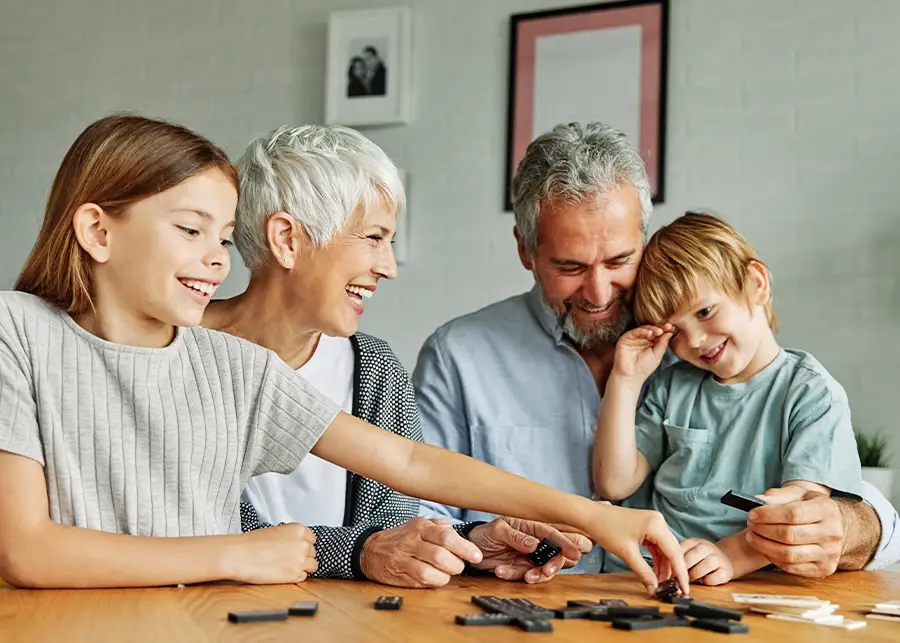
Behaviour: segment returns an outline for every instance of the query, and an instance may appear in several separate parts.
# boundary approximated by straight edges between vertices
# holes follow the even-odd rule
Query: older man
[[[413,376],[426,441],[468,455],[567,492],[593,498],[590,464],[595,422],[614,356],[615,342],[631,322],[630,295],[647,233],[652,206],[648,179],[642,161],[622,133],[600,123],[574,124],[562,125],[533,141],[519,165],[513,184],[515,231],[521,264],[535,276],[534,289],[446,323],[425,342]],[[866,486],[864,504],[784,489],[769,492],[769,504],[750,513],[749,542],[783,570],[803,576],[825,576],[839,569],[877,568],[900,559],[900,533],[896,511],[874,487]],[[422,514],[464,522],[490,519],[486,515],[425,502]],[[599,547],[580,561],[573,571],[598,572],[618,568]]]

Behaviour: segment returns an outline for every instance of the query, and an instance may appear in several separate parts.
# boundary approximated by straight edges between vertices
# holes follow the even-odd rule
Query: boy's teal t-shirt
[[[861,469],[845,390],[811,354],[783,348],[774,361],[747,382],[729,385],[718,384],[713,375],[684,362],[675,363],[658,376],[647,391],[636,417],[636,447],[645,455],[654,473],[651,485],[625,501],[624,505],[660,511],[678,539],[701,538],[715,542],[746,528],[747,513],[720,503],[720,498],[730,489],[755,495],[794,479],[822,484],[836,491],[858,495],[861,487]]]

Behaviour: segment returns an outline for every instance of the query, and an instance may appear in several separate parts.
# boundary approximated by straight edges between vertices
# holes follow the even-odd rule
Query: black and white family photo
[[[385,96],[387,88],[387,68],[385,62],[385,53],[387,49],[386,39],[370,39],[365,41],[357,40],[351,41],[351,53],[348,66],[347,87],[347,98],[373,96]]]
[[[407,7],[387,7],[389,8],[339,11],[330,14],[329,23],[325,117],[326,125],[371,126],[407,123],[411,115],[412,80],[411,71],[411,9]]]

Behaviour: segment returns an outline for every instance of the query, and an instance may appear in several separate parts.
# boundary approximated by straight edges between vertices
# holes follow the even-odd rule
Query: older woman
[[[214,302],[207,308],[203,326],[235,334],[271,349],[343,409],[386,430],[421,441],[418,413],[409,377],[385,341],[356,332],[367,300],[375,295],[380,279],[396,277],[397,269],[391,245],[396,219],[405,208],[405,193],[395,166],[379,147],[352,129],[311,126],[279,129],[251,142],[239,163],[241,189],[234,240],[252,276],[246,292],[232,299]],[[242,507],[243,530],[287,522],[307,523],[315,531],[318,568],[313,577],[366,578],[388,584],[413,587],[440,586],[462,571],[480,548],[483,558],[476,568],[493,571],[499,578],[545,581],[591,546],[585,539],[568,533],[576,548],[550,526],[506,518],[454,529],[443,522],[417,518],[418,501],[310,455],[291,475],[266,474],[250,480]],[[534,550],[540,538],[548,536],[566,544],[563,554],[540,568],[533,568],[524,555]]]

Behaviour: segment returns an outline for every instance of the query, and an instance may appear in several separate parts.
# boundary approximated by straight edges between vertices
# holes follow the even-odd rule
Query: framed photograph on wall
[[[662,202],[664,194],[665,109],[666,104],[668,0],[627,0],[531,13],[512,15],[511,22],[507,155],[504,204],[507,211],[512,210],[510,193],[511,181],[529,143],[558,123],[600,121],[624,131],[637,147],[646,165],[654,202]]]
[[[411,109],[411,65],[412,61],[411,40],[411,11],[409,7],[394,7],[381,9],[333,12],[329,15],[325,119],[327,124],[355,126],[401,124],[409,121]]]

